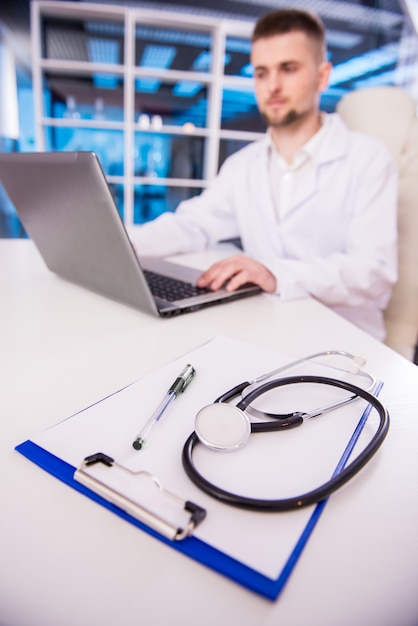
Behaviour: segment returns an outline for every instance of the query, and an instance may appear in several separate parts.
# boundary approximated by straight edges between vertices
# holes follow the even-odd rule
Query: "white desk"
[[[1,240],[0,245],[0,416],[0,622],[1,626],[138,626],[238,624],[252,626],[418,626],[418,368],[312,300],[282,304],[266,295],[166,320],[155,319],[64,282],[47,271],[30,241]],[[392,420],[390,432],[381,450],[360,476],[332,497],[278,602],[269,602],[155,540],[56,480],[14,451],[14,445],[220,333],[297,355],[335,347],[366,356],[369,369],[386,382],[382,396],[389,408]]]

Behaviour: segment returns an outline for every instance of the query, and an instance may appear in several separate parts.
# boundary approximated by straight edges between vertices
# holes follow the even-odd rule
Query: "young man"
[[[256,98],[260,112],[269,126],[265,138],[246,147],[227,159],[216,178],[200,196],[181,203],[174,214],[168,213],[130,233],[142,254],[164,255],[207,248],[224,239],[241,237],[244,252],[215,264],[202,274],[198,282],[199,286],[217,289],[228,279],[228,289],[234,290],[249,280],[284,300],[313,296],[380,339],[384,337],[383,311],[387,305],[396,276],[397,243],[397,177],[396,168],[386,148],[373,138],[349,131],[337,114],[323,115],[319,110],[320,93],[327,87],[331,66],[326,59],[325,31],[322,22],[315,16],[307,12],[290,9],[274,11],[259,19],[253,32],[251,59],[254,69]]]

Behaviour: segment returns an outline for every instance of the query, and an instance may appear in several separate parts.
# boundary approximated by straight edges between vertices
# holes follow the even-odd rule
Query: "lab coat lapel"
[[[284,252],[277,221],[273,198],[270,186],[270,179],[268,171],[268,140],[257,143],[257,149],[252,145],[251,157],[246,166],[246,184],[242,185],[244,196],[239,206],[239,211],[241,218],[240,228],[245,251],[251,256],[258,259],[269,257],[283,256]]]
[[[342,121],[337,114],[332,114],[327,126],[325,135],[322,139],[319,151],[315,158],[315,166],[311,168],[304,179],[303,184],[294,190],[291,206],[288,212],[289,214],[298,208],[308,200],[316,193],[318,188],[321,169],[329,163],[343,157],[347,149],[347,143],[348,137],[347,130]]]
[[[266,138],[258,144],[258,151],[253,153],[251,162],[248,168],[249,184],[249,190],[248,197],[252,197],[257,198],[259,205],[263,206],[263,218],[269,220],[271,228],[275,223],[275,212],[273,198],[271,193],[270,184],[268,160],[268,141]]]

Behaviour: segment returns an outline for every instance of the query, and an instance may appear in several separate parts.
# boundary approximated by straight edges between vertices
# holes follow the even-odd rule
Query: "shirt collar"
[[[329,126],[330,118],[326,113],[321,112],[321,127],[298,151],[291,166],[286,163],[280,153],[277,149],[272,138],[270,130],[267,131],[267,141],[269,158],[276,157],[281,164],[287,169],[295,169],[309,158],[315,161],[318,159],[321,141],[326,132],[326,128]]]

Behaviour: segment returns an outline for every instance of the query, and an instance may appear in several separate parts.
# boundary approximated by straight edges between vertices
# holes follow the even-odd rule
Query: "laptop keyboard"
[[[148,284],[154,296],[171,302],[184,299],[198,295],[207,293],[211,290],[204,288],[199,288],[193,284],[166,276],[147,270],[145,270],[144,273]]]

